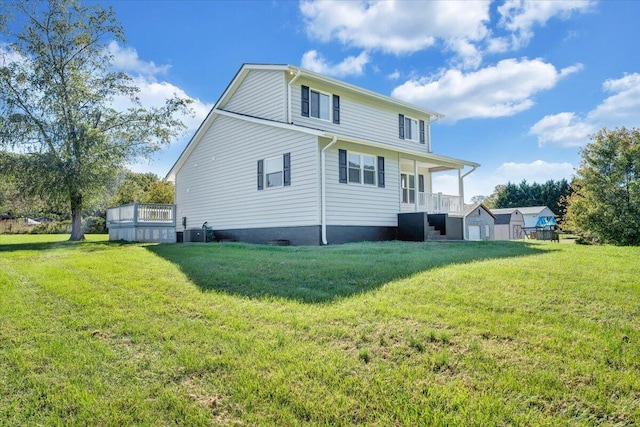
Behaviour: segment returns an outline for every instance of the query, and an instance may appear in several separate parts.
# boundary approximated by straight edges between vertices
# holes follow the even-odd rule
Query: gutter
[[[325,170],[326,156],[325,151],[337,142],[337,135],[333,135],[331,142],[321,150],[321,228],[322,244],[327,245],[327,237],[326,222],[327,224],[326,215],[326,175]]]
[[[302,74],[302,70],[298,69],[295,75],[288,84],[287,87],[287,97],[288,95],[287,105],[288,109],[287,114],[287,123],[293,123],[292,118],[292,113],[291,98],[292,100],[291,86],[300,76]]]

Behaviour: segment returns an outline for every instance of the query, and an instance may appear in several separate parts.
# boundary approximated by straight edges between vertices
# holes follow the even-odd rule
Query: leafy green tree
[[[567,199],[567,224],[573,228],[580,234],[598,242],[621,245],[640,245],[640,129],[629,130],[623,127],[615,130],[602,129],[592,137],[592,141],[581,152],[582,161],[572,185],[574,193]]]
[[[138,202],[145,203],[174,203],[174,187],[172,183],[160,180],[154,173],[135,173],[127,170],[123,175],[119,183],[115,194],[109,203],[113,206]]]
[[[81,4],[73,0],[49,0],[29,2],[6,2],[0,11],[3,17],[15,16],[16,22],[7,23],[0,37],[0,148],[27,153],[26,168],[12,171],[21,175],[21,180],[30,180],[29,192],[42,196],[64,197],[72,219],[71,241],[84,239],[81,223],[83,208],[88,199],[104,187],[120,167],[138,157],[151,154],[183,131],[184,126],[177,115],[189,112],[188,101],[174,96],[161,107],[144,109],[136,95],[139,89],[125,73],[113,71],[113,58],[106,46],[113,40],[124,43],[123,28],[117,21],[111,8],[105,9],[95,3]],[[118,110],[113,107],[115,97],[129,100],[130,108]]]
[[[38,175],[38,171],[33,168],[32,156],[21,155],[16,153],[0,152],[0,211],[11,211],[17,216],[24,216],[35,217],[44,216],[56,218],[64,217],[65,208],[63,200],[54,193],[45,192],[41,195],[33,195],[32,188],[34,181],[38,182],[42,180]]]

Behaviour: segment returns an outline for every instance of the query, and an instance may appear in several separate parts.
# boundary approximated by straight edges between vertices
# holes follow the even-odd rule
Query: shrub
[[[71,220],[62,220],[64,221],[52,222],[46,222],[36,225],[31,229],[30,234],[64,234],[71,233]]]
[[[85,233],[92,234],[103,234],[107,233],[106,222],[105,218],[99,216],[95,217],[87,217],[83,222],[83,228]]]

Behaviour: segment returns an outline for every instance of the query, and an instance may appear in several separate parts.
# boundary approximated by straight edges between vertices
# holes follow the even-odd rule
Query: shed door
[[[468,228],[468,240],[480,240],[480,226],[478,225],[469,225]]]

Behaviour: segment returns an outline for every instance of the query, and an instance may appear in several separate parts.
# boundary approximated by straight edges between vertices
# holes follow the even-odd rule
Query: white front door
[[[480,237],[480,226],[478,225],[469,225],[468,228],[468,240],[481,240]]]

